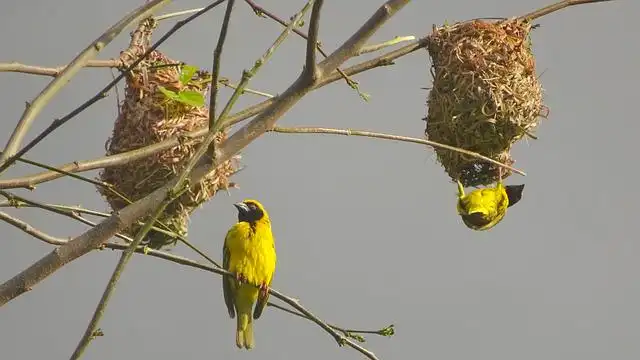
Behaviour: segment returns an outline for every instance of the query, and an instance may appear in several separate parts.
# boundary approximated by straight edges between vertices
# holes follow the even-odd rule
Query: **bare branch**
[[[312,321],[324,328],[325,325],[334,330],[329,332],[339,343],[343,343],[352,347],[368,356],[374,354],[354,343],[343,338],[336,331],[340,332],[346,337],[361,342],[362,338],[354,334],[357,333],[371,333],[385,336],[389,336],[394,333],[388,327],[377,331],[363,330],[346,330],[335,325],[327,324],[312,314],[301,305],[297,300],[278,292],[274,289],[270,289],[271,293],[276,297],[286,302],[300,312],[292,311],[269,301],[269,305],[292,314]],[[177,263],[213,272],[224,276],[231,274],[224,270],[212,260],[208,256],[204,256],[207,260],[213,263],[215,267],[207,266],[185,258],[145,247],[136,245],[135,252],[156,257]],[[26,223],[0,211],[0,220],[4,220],[24,231],[37,237],[42,240],[52,244],[61,245],[65,245],[69,241],[62,239],[53,237],[33,228]],[[100,248],[108,248],[118,250],[128,250],[131,244],[104,243]],[[67,216],[67,214],[57,209],[53,209],[49,206],[42,209]],[[82,209],[84,212],[101,215],[97,212]],[[129,243],[133,243],[133,239],[127,237],[125,238]],[[376,357],[370,357],[372,360]]]
[[[213,130],[216,119],[216,105],[219,86],[219,80],[221,56],[226,38],[229,23],[235,0],[228,0],[222,25],[216,47],[214,51],[212,70],[212,75],[210,99],[209,118],[209,129]]]
[[[571,6],[584,4],[604,2],[613,1],[611,0],[563,0],[548,6],[542,8],[527,14],[519,17],[519,19],[531,21],[552,13],[563,9]]]
[[[265,16],[277,22],[283,26],[287,26],[287,23],[282,19],[273,13],[257,4],[251,0],[244,0],[252,9],[258,16]],[[358,92],[358,93],[363,99],[367,100],[367,94],[361,93],[358,86],[358,82],[350,78],[348,74],[339,68],[335,69],[345,80],[347,84],[352,88]],[[327,55],[323,49],[320,42],[316,40],[316,45],[318,52],[325,57],[327,57]],[[295,29],[292,31],[304,39],[309,40],[308,36],[298,29]]]
[[[4,212],[0,212],[0,219],[32,236],[49,244],[58,246],[66,244],[68,240],[52,236],[32,227],[27,223]],[[136,253],[147,255],[163,259],[183,265],[206,270],[216,273],[220,267],[212,267],[198,263],[192,260],[157,250],[150,249],[142,246],[138,246],[134,249]],[[389,336],[384,329],[376,330],[354,330],[346,329],[336,325],[326,324],[331,328],[343,334],[347,337],[362,341],[359,337],[352,335],[357,333],[364,334],[372,334],[385,336]],[[294,311],[269,301],[268,305],[293,315],[309,320],[323,322],[314,316],[315,320],[307,315],[301,312]],[[126,250],[129,245],[113,243],[105,243],[103,247],[115,250]],[[290,299],[295,301],[290,297],[278,292],[280,296]],[[297,307],[303,307],[296,301]]]
[[[90,60],[97,56],[97,54],[125,29],[131,24],[149,16],[167,3],[169,0],[153,0],[145,4],[126,16],[110,28],[86,48],[50,83],[45,88],[26,109],[13,132],[0,158],[0,173],[2,172],[3,166],[9,158],[16,153],[28,131],[32,123],[45,106],[75,75]]]
[[[334,337],[339,346],[347,345],[351,347],[372,360],[378,360],[374,353],[366,349],[352,340],[347,338],[299,304],[300,302],[292,298],[285,295],[274,289],[269,288],[269,293],[288,304],[289,305],[299,311],[312,321],[314,322]]]
[[[351,136],[358,136],[414,143],[431,146],[435,148],[440,148],[460,153],[471,156],[496,165],[510,170],[526,177],[526,173],[522,171],[500,162],[475,152],[452,146],[431,141],[417,138],[395,135],[366,131],[350,129],[340,129],[316,127],[293,127],[289,128],[281,127],[275,127],[269,131],[280,133],[299,134],[329,134]]]
[[[407,4],[411,0],[390,0],[380,7],[372,17],[350,38],[341,46],[328,57],[319,64],[321,73],[333,72],[339,66],[347,60],[357,54],[374,33],[389,19],[398,11]]]
[[[204,10],[206,8],[194,8],[196,9],[192,9],[175,12],[156,16],[153,18],[157,21],[160,21],[172,18],[186,15],[190,15]]]
[[[153,224],[164,211],[172,199],[167,199],[158,206],[150,218],[138,232],[133,240],[122,254],[116,267],[113,272],[111,277],[106,287],[87,328],[80,341],[70,358],[72,360],[76,360],[80,358],[94,337],[94,333],[97,329],[98,324],[104,314],[108,303],[126,266],[137,248],[146,235],[151,229]],[[171,194],[168,197],[175,195]]]
[[[83,172],[106,167],[118,166],[150,156],[156,153],[178,145],[185,141],[192,141],[205,136],[208,131],[207,127],[189,133],[144,147],[126,152],[91,160],[79,161],[57,166],[60,170],[72,173]],[[394,60],[426,46],[427,38],[423,38],[417,41],[398,49],[345,69],[346,74],[355,75],[368,70],[383,66],[392,65]],[[14,179],[0,180],[0,189],[17,188],[31,188],[38,184],[62,177],[58,172],[43,172],[36,174]],[[275,98],[271,98],[228,117],[225,126],[229,127],[258,114],[265,110],[275,102]],[[336,71],[321,79],[314,89],[322,87],[341,79],[341,75]]]
[[[307,41],[305,71],[311,82],[315,84],[320,76],[316,62],[316,49],[318,41],[319,26],[321,10],[323,4],[323,0],[316,0],[314,4],[311,16],[309,30],[309,36]]]
[[[34,237],[46,243],[54,245],[60,245],[65,244],[67,240],[49,235],[41,231],[34,228],[27,223],[4,212],[0,212],[0,219]]]
[[[9,63],[0,63],[0,72],[11,72],[57,77],[68,66],[61,66],[52,68],[46,67],[28,65],[15,62],[11,62]],[[83,67],[98,68],[119,68],[125,66],[120,59],[111,59],[109,60],[89,60]]]
[[[416,40],[415,36],[411,35],[409,36],[395,37],[392,39],[381,43],[364,46],[359,51],[355,56],[359,56],[364,54],[378,51],[384,48],[392,46],[398,44],[402,42],[412,41]]]

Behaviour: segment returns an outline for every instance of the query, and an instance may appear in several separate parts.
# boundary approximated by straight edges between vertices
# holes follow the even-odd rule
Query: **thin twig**
[[[0,212],[0,219],[11,225],[12,225],[26,233],[46,243],[54,245],[61,245],[67,242],[67,240],[59,238],[52,236],[32,227],[32,226],[25,222],[4,212]]]
[[[316,0],[314,4],[313,11],[314,16],[310,18],[309,33],[306,49],[306,54],[305,71],[309,73],[309,77],[314,84],[319,77],[318,69],[316,61],[316,50],[318,41],[318,37],[321,9],[323,4],[323,0]]]
[[[45,67],[28,65],[15,62],[11,62],[9,63],[0,63],[0,72],[14,72],[19,73],[56,77],[69,66],[67,65],[56,67]],[[90,60],[83,66],[86,68],[122,68],[124,65],[120,59],[111,59],[109,60]]]
[[[31,207],[39,208],[64,216],[71,218],[94,228],[97,224],[83,217],[78,214],[80,211],[69,209],[59,206],[47,204],[32,200],[10,193],[0,190],[0,194],[8,200],[5,204],[5,202],[0,203],[0,207],[13,207],[18,208],[26,206]],[[115,233],[114,236],[128,242],[131,240],[128,237],[119,233]]]
[[[310,0],[305,5],[297,14],[292,17],[291,21],[262,56],[261,58],[256,61],[251,69],[243,72],[241,81],[217,119],[213,131],[220,131],[229,121],[228,116],[233,106],[250,80],[257,72],[271,57],[278,47],[282,44],[302,18],[311,7],[314,1]]]
[[[275,21],[281,25],[286,27],[286,22],[281,18],[268,10],[257,4],[252,0],[244,0],[252,9],[258,16],[265,16]],[[339,75],[346,81],[347,85],[356,91],[363,100],[368,101],[369,95],[360,91],[359,87],[359,83],[351,78],[348,72],[344,71],[339,68],[335,69]],[[320,42],[316,40],[316,45],[318,52],[320,52],[322,56],[326,57],[327,53],[324,51]],[[292,31],[304,39],[308,41],[309,39],[307,35],[298,29],[295,29]]]
[[[90,160],[79,161],[57,166],[57,168],[72,173],[83,172],[97,169],[123,165],[152,155],[178,145],[185,141],[199,139],[207,134],[209,128],[204,128],[194,131],[134,150]],[[392,65],[394,60],[411,53],[427,45],[426,37],[400,48],[359,64],[346,68],[345,72],[350,75],[356,75],[362,72],[379,67]],[[13,179],[0,180],[0,189],[31,187],[41,183],[57,179],[62,176],[55,172],[43,172],[32,175]],[[274,97],[229,116],[225,127],[231,126],[262,112],[276,102]],[[326,77],[323,77],[313,89],[317,89],[337,81],[343,78],[336,71]]]
[[[79,70],[83,68],[88,61],[96,57],[101,50],[106,46],[126,28],[131,24],[139,21],[147,17],[170,1],[168,0],[154,0],[144,4],[123,18],[95,40],[74,58],[57,77],[53,79],[31,103],[27,105],[25,110],[8,141],[4,151],[0,157],[0,174],[6,167],[7,160],[13,156],[18,150],[32,123],[38,115],[51,100],[75,75]]]
[[[151,229],[153,224],[162,214],[171,200],[180,195],[173,193],[168,195],[169,199],[163,202],[155,211],[150,218],[138,232],[135,237],[126,250],[122,253],[119,261],[106,287],[89,324],[77,347],[71,356],[69,360],[76,360],[80,358],[94,337],[94,333],[97,329],[98,324],[104,314],[109,301],[126,266],[133,254],[135,250],[146,236]]]
[[[116,190],[114,186],[105,182],[92,179],[86,177],[62,170],[56,168],[45,164],[22,158],[19,158],[18,161],[38,167],[43,168],[48,170],[59,174],[62,176],[66,176],[101,187],[112,193],[116,196],[129,203],[132,203],[128,198]],[[30,186],[26,188],[33,191],[36,186]]]
[[[220,67],[221,57],[228,29],[232,11],[236,0],[228,0],[222,25],[216,47],[214,51],[212,70],[212,75],[210,99],[209,118],[209,129],[213,130],[216,119],[216,107],[219,84]]]
[[[157,21],[160,21],[176,17],[188,15],[199,12],[204,10],[204,8],[195,8],[197,9],[192,9],[175,12],[156,16],[153,18]]]
[[[268,98],[272,98],[275,96],[268,93],[255,90],[249,88],[245,88],[243,93],[249,93]],[[233,89],[237,89],[237,85],[230,82],[229,79],[221,79],[217,82],[222,85]]]
[[[50,235],[33,227],[29,224],[4,212],[0,212],[0,219],[30,235],[46,243],[58,246],[66,244],[68,240]],[[136,252],[158,257],[174,262],[177,259],[172,255],[140,246],[136,250]],[[268,305],[299,317],[308,319],[305,315],[277,304],[268,301]],[[74,209],[74,211],[83,212],[101,216],[105,214],[99,212],[80,208],[60,205],[51,205],[52,207],[70,209]],[[103,247],[118,250],[126,250],[128,245],[113,243],[105,243]],[[218,268],[223,268],[208,256],[199,250],[198,253]],[[333,325],[329,325],[338,331],[345,332],[343,328]],[[189,266],[193,266],[194,262],[189,259],[190,263],[177,262]],[[8,203],[0,203],[0,207],[13,206]],[[127,237],[127,242],[131,243],[133,239]],[[352,331],[359,332],[365,333],[365,331]],[[55,213],[63,215],[62,213],[54,212]],[[46,211],[51,209],[44,208]]]
[[[525,20],[529,21],[529,22],[544,16],[563,9],[571,6],[584,4],[604,2],[613,1],[611,0],[563,0],[556,3],[544,7],[519,17],[520,20]]]
[[[417,138],[360,130],[348,129],[341,129],[317,127],[275,127],[269,131],[280,133],[297,134],[328,134],[366,137],[407,142],[431,146],[434,148],[440,148],[474,157],[510,170],[521,175],[526,176],[525,172],[485,156],[475,152],[452,146],[428,140]]]
[[[384,328],[377,330],[362,330],[346,329],[336,325],[327,323],[327,325],[337,331],[341,332],[345,336],[353,339],[359,342],[365,342],[365,338],[356,334],[371,334],[383,336],[392,336],[394,333],[393,329],[394,325],[390,325]],[[301,318],[308,320],[310,320],[307,316],[278,304],[277,304],[268,301],[267,305]]]
[[[226,0],[218,0],[204,8],[197,13],[192,15],[186,19],[178,22],[142,55],[134,61],[125,69],[112,81],[105,86],[101,91],[65,116],[55,120],[44,130],[23,148],[7,159],[2,163],[0,161],[0,174],[18,158],[22,156],[55,130],[79,114],[98,101],[104,98],[110,89],[113,87],[153,51],[165,41],[174,33],[188,23],[225,1]],[[4,153],[3,156],[5,156],[9,153]]]
[[[368,53],[375,52],[388,47],[396,45],[403,42],[412,41],[416,40],[415,36],[411,35],[411,36],[394,37],[393,39],[380,43],[371,45],[363,46],[360,50],[355,56],[359,56]]]
[[[33,227],[29,224],[19,219],[4,212],[0,212],[0,219],[26,233],[48,244],[59,246],[66,244],[69,240],[50,235]],[[212,271],[214,268],[202,265],[192,260],[157,250],[150,249],[139,245],[135,250],[136,253],[152,256],[183,265]],[[364,342],[364,338],[356,334],[371,334],[383,336],[389,336],[393,334],[392,325],[379,330],[354,330],[348,329],[332,324],[326,324],[335,330],[340,332],[345,336],[353,339],[359,342]],[[310,320],[306,315],[278,304],[272,302],[268,302],[268,306],[275,308],[298,317]],[[113,243],[105,243],[103,247],[115,250],[125,250],[130,246],[128,245]],[[216,264],[216,269],[221,269]],[[388,330],[391,329],[391,334]]]

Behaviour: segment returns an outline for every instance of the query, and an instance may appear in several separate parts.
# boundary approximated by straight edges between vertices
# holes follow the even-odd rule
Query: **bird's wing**
[[[267,304],[269,297],[269,291],[265,292],[267,293],[259,292],[254,311],[253,316],[254,319],[258,319],[261,315],[263,311]],[[275,268],[273,273],[272,273],[267,284],[269,288],[271,285],[272,280],[275,273]],[[274,260],[275,262],[275,244],[273,244]]]
[[[228,276],[223,276],[223,292],[225,303],[228,309],[229,315],[233,319],[235,316],[235,297],[233,285],[232,283],[233,279]],[[227,246],[227,239],[231,232],[230,230],[225,239],[223,250],[223,268],[229,272],[230,260],[230,252]]]

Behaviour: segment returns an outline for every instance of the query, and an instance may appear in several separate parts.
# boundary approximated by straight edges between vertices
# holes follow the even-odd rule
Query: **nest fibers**
[[[532,53],[529,35],[531,24],[527,21],[515,19],[492,22],[477,20],[436,27],[429,37],[428,50],[432,63],[433,86],[429,94],[425,133],[429,140],[438,142],[476,152],[509,165],[515,163],[509,153],[512,145],[526,134],[531,135],[545,109],[542,103],[542,89],[535,72],[535,61]],[[437,158],[453,180],[459,180],[466,186],[488,185],[498,180],[498,166],[483,161],[460,153],[436,148]],[[503,174],[504,178],[512,174],[507,169]]]
[[[125,98],[121,105],[120,114],[115,122],[113,133],[107,144],[107,156],[140,148],[208,126],[208,110],[206,106],[198,107],[188,105],[167,98],[158,88],[162,86],[171,91],[194,90],[204,95],[207,91],[206,73],[196,73],[192,81],[185,85],[179,82],[180,70],[179,63],[171,60],[159,52],[153,51],[127,78]],[[139,200],[160,187],[181,171],[197,148],[202,139],[182,138],[178,145],[145,158],[122,165],[105,168],[99,175],[101,180],[114,186],[117,191],[131,201]],[[189,216],[200,204],[214,196],[217,190],[229,188],[228,177],[232,175],[236,168],[237,157],[224,163],[170,205],[159,219],[172,232],[186,237]],[[169,235],[152,230],[142,242],[153,248],[157,248],[174,243],[178,240]],[[99,188],[99,192],[105,197],[112,209],[116,211],[128,205],[126,201],[107,189]],[[140,225],[135,225],[126,231],[133,237],[139,229]],[[219,143],[226,138],[226,132],[220,132],[215,141]]]

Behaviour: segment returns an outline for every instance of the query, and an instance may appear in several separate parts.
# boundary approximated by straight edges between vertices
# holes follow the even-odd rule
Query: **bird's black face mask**
[[[510,207],[514,205],[521,200],[523,192],[524,187],[525,185],[523,184],[521,185],[509,185],[505,186],[505,191],[506,191],[509,202],[508,207]]]
[[[469,227],[474,228],[472,229],[477,229],[487,225],[492,221],[490,220],[485,218],[483,214],[481,213],[471,213],[473,214],[461,215],[462,221]]]
[[[257,221],[263,218],[264,214],[261,208],[255,204],[251,202],[247,203],[242,202],[234,204],[238,211],[238,221],[241,222],[255,223]]]

